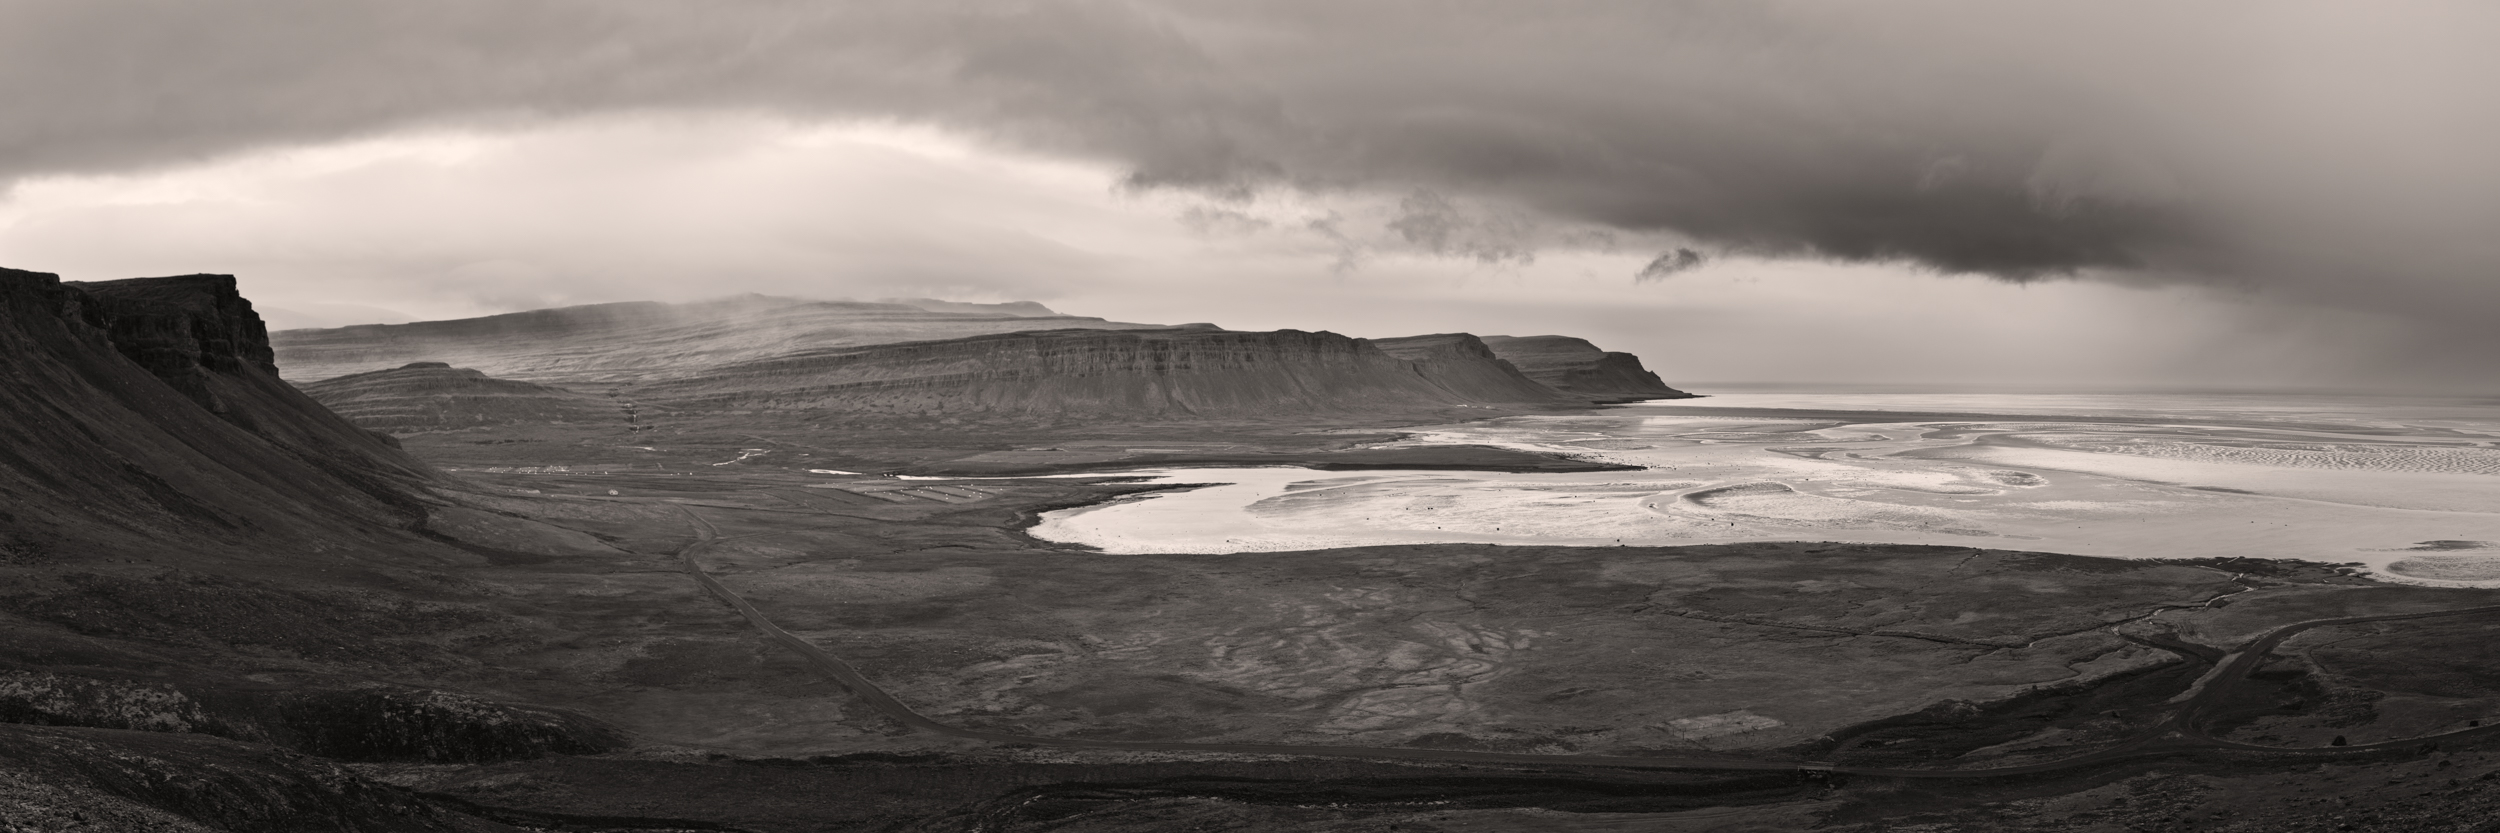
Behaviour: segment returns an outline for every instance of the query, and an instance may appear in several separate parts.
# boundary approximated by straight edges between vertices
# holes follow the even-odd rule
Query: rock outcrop
[[[215,541],[332,540],[409,525],[423,513],[414,491],[433,477],[431,469],[402,453],[389,438],[359,429],[277,378],[264,327],[228,276],[204,275],[96,283],[65,283],[49,274],[0,269],[0,425],[0,526],[11,545],[36,551],[106,538],[141,538],[213,546]]]
[[[1440,387],[1465,394],[1472,399],[1485,402],[1526,403],[1574,403],[1586,400],[1536,381],[1499,356],[1476,336],[1462,333],[1375,339],[1373,343],[1389,354],[1412,363],[1418,373]]]
[[[282,749],[206,736],[77,728],[0,725],[0,830],[120,830],[404,833],[494,829],[434,806],[406,790],[371,780],[345,767]]]
[[[265,326],[228,276],[202,275],[94,283],[64,283],[52,274],[0,269],[0,829],[393,830],[482,829],[411,794],[321,760],[468,762],[603,751],[622,743],[604,724],[568,712],[499,703],[449,691],[372,681],[391,673],[416,677],[472,662],[437,640],[441,631],[491,619],[441,570],[479,557],[418,532],[447,482],[383,435],[360,429],[278,378]]]
[[[629,419],[620,405],[597,397],[550,386],[494,378],[474,369],[454,368],[442,362],[416,362],[396,368],[329,379],[299,386],[310,397],[361,427],[373,430],[400,433],[520,423],[625,424]]]
[[[1604,351],[1584,339],[1549,335],[1524,337],[1486,336],[1482,340],[1495,354],[1514,365],[1529,378],[1560,391],[1600,402],[1623,402],[1656,399],[1692,398],[1691,394],[1669,387],[1654,373],[1643,367],[1639,357],[1629,353]]]
[[[1327,332],[1239,332],[1172,329],[1143,331],[1056,330],[807,352],[719,367],[702,375],[645,386],[638,393],[677,409],[765,409],[893,413],[993,413],[1167,418],[1363,412],[1411,412],[1460,406],[1547,404],[1566,401],[1541,387],[1502,380],[1498,365],[1475,375],[1459,371],[1464,345],[1400,347],[1427,358],[1421,362],[1396,356],[1372,342]]]
[[[591,754],[624,745],[609,727],[567,712],[514,706],[438,690],[383,687],[271,691],[263,687],[132,681],[41,672],[0,670],[0,723],[201,734],[280,746],[337,760],[466,763],[535,758],[553,754]]]
[[[116,350],[215,412],[226,411],[211,389],[209,372],[236,374],[248,368],[275,374],[274,356],[264,324],[240,295],[231,276],[192,275],[95,283],[70,282],[62,285],[74,291],[66,297],[70,313],[88,325],[103,329]]]

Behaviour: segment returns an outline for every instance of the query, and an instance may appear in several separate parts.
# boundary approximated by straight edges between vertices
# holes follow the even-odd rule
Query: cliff
[[[630,418],[621,404],[551,386],[494,378],[474,369],[454,368],[441,362],[419,362],[392,369],[345,376],[302,385],[301,390],[321,404],[365,429],[400,433],[522,423],[627,424]]]
[[[1328,332],[1164,330],[1127,331],[1055,330],[817,351],[722,366],[700,376],[663,382],[638,389],[647,398],[681,409],[777,409],[890,413],[991,413],[1163,418],[1425,410],[1471,405],[1551,403],[1561,400],[1547,390],[1501,381],[1498,369],[1486,372],[1491,384],[1447,370],[1456,360],[1410,361],[1369,342]]]
[[[64,283],[52,274],[0,270],[0,400],[0,493],[0,536],[39,549],[104,539],[153,539],[194,543],[340,540],[363,530],[397,529],[423,516],[414,491],[433,476],[429,468],[404,454],[387,438],[359,429],[278,379],[265,328],[228,276],[204,275],[95,283]]]
[[[1055,313],[1037,304],[964,304],[917,300],[889,303],[807,301],[756,294],[685,304],[634,302],[568,307],[466,319],[276,332],[271,339],[288,379],[303,382],[392,368],[419,361],[440,361],[500,378],[586,389],[701,373],[714,367],[833,348],[953,338],[1027,330],[1160,328]]]
[[[1416,372],[1441,387],[1461,393],[1476,401],[1534,403],[1574,403],[1586,400],[1531,379],[1510,362],[1501,358],[1480,339],[1467,333],[1426,335],[1372,340],[1383,351],[1413,364]]]
[[[62,282],[53,274],[0,269],[0,595],[0,826],[34,829],[482,830],[405,792],[307,755],[356,760],[462,762],[602,751],[623,742],[601,723],[566,712],[518,706],[376,678],[434,679],[476,661],[449,646],[445,631],[489,618],[466,585],[440,571],[481,557],[417,533],[444,482],[386,437],[360,429],[277,378],[265,326],[228,276],[202,275],[93,283]]]
[[[1658,399],[1692,398],[1691,394],[1669,387],[1654,373],[1643,367],[1639,357],[1629,353],[1605,351],[1582,339],[1549,335],[1524,337],[1488,336],[1481,339],[1495,354],[1517,367],[1527,377],[1560,391],[1602,402],[1619,402]]]

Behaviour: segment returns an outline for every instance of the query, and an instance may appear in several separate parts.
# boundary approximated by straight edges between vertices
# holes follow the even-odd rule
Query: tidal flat
[[[1417,429],[1389,447],[1484,446],[1568,456],[1634,470],[1578,473],[1376,471],[1327,474],[1276,468],[1146,469],[1126,473],[1198,488],[1115,504],[1053,511],[1034,532],[1042,538],[1118,552],[1249,552],[1410,543],[1661,545],[1796,540],[2015,548],[2130,559],[2283,558],[2362,566],[2390,580],[2480,586],[2500,581],[2500,404],[2463,400],[2267,397],[2247,395],[2174,395],[2137,401],[2094,396],[1739,395],[1618,407],[1598,414],[1530,415]]]

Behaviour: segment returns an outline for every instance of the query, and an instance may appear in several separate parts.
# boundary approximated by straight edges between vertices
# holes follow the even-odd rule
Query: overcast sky
[[[564,304],[760,292],[822,298],[1030,299],[1115,320],[1391,334],[1566,332],[1640,354],[1672,382],[1801,381],[2127,386],[2390,386],[2489,395],[2500,377],[2500,121],[2500,4],[2003,2],[912,2],[160,0],[0,0],[0,264],[87,280],[206,271],[234,273],[276,324],[322,325],[464,316]]]

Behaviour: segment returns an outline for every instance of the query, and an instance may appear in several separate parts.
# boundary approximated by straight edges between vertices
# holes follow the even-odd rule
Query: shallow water
[[[1047,514],[1034,535],[1118,552],[1247,552],[1424,542],[1598,545],[1660,545],[1775,540],[1942,544],[2139,558],[2262,557],[2360,564],[2393,578],[2427,583],[2500,585],[2500,401],[2339,396],[1950,394],[1757,392],[1634,405],[1581,415],[1524,417],[1414,429],[1406,444],[1470,443],[1549,451],[1643,467],[1640,471],[1575,474],[1513,474],[1435,471],[1328,473],[1286,468],[1147,470],[1163,482],[1218,485]]]

